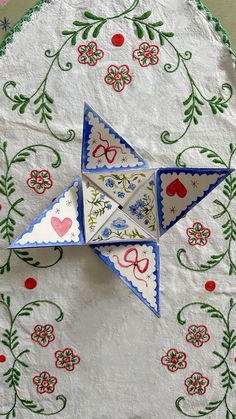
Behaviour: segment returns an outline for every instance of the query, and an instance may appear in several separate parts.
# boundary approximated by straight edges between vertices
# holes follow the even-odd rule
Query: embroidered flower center
[[[195,380],[193,383],[193,386],[196,388],[200,388],[201,386],[200,381],[199,380]]]
[[[36,183],[41,184],[45,183],[44,182],[44,180],[42,176],[38,176],[37,178],[36,176]]]
[[[49,386],[48,385],[48,381],[47,380],[43,380],[42,382],[42,386],[45,387]]]
[[[148,50],[143,53],[143,54],[145,58],[151,58],[152,56],[152,54],[150,50]]]
[[[122,79],[122,75],[120,73],[116,73],[114,77],[115,80],[118,81],[116,80],[121,80]]]
[[[197,232],[196,231],[195,236],[197,239],[201,239],[202,237],[202,233],[201,232]]]
[[[172,357],[171,359],[171,363],[176,364],[178,363],[178,358],[176,357]]]
[[[41,331],[39,334],[40,338],[44,338],[47,337],[47,332],[45,331]]]
[[[70,357],[68,356],[64,356],[63,358],[63,362],[66,363],[70,362]]]
[[[95,54],[94,53],[92,49],[88,49],[86,53],[87,57],[91,57]]]
[[[200,332],[196,332],[194,336],[196,340],[197,338],[197,340],[201,339],[202,336]]]

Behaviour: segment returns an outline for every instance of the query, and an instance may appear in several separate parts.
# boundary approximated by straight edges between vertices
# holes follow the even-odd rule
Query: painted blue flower
[[[120,218],[118,218],[112,222],[111,227],[114,229],[119,230],[123,230],[129,227],[127,226],[129,225],[127,225],[125,220],[119,217]]]
[[[109,187],[113,188],[115,184],[115,181],[113,179],[109,178],[108,178],[105,183],[106,186]]]
[[[108,210],[112,209],[112,204],[110,202],[107,206],[107,209],[110,209]]]
[[[152,179],[149,183],[150,186],[154,186],[155,184],[155,183]]]
[[[110,234],[110,232],[109,228],[105,228],[102,232],[102,236],[105,238],[108,238]]]
[[[144,217],[144,216],[141,211],[138,211],[136,214],[137,219],[143,219]]]
[[[132,190],[133,192],[136,188],[136,185],[134,183],[130,183],[128,187],[128,189]]]
[[[136,207],[140,207],[141,208],[145,207],[145,202],[144,201],[140,199],[140,201],[139,199],[136,203]]]
[[[105,195],[104,194],[100,194],[100,199],[103,200],[105,199]]]
[[[125,197],[125,193],[123,192],[118,192],[118,194],[117,194],[119,198],[124,198]]]
[[[5,16],[3,19],[4,20],[0,20],[0,24],[1,28],[3,31],[7,32],[10,27],[10,23],[9,18],[8,20]]]
[[[129,210],[132,215],[136,215],[137,211],[137,209],[136,205],[130,205],[129,208]]]

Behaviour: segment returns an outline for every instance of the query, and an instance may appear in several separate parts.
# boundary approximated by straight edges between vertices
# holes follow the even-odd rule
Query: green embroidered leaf
[[[86,11],[84,14],[85,17],[93,20],[103,20],[104,18],[100,16],[98,16],[92,13],[93,12]]]
[[[138,22],[134,21],[134,24],[136,28],[138,38],[140,39],[143,38],[144,34],[144,32],[141,26]]]
[[[84,40],[87,40],[89,33],[92,27],[92,25],[90,25],[83,31],[82,35],[82,39]]]
[[[139,20],[144,20],[149,18],[151,16],[152,12],[153,11],[148,11],[144,13],[140,16],[138,17],[135,18]]]
[[[74,20],[73,25],[78,26],[83,26],[81,27],[85,26],[83,27],[89,26],[89,23],[79,21],[75,21]]]
[[[174,35],[174,33],[170,32],[162,32],[162,35],[166,37],[173,37]]]
[[[153,27],[156,27],[163,26],[164,23],[161,21],[156,21],[158,22],[151,23],[149,24]]]
[[[154,40],[155,39],[155,35],[153,31],[151,30],[149,26],[147,26],[147,30],[148,34],[150,40]]]
[[[93,37],[96,38],[99,34],[101,29],[106,22],[105,20],[103,21],[98,25],[96,26],[93,32]]]

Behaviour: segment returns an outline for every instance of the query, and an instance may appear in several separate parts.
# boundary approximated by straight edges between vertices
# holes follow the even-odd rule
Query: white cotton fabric
[[[50,306],[41,306],[29,317],[20,319],[17,326],[22,348],[30,348],[29,367],[22,370],[21,394],[52,411],[58,406],[54,396],[64,394],[68,400],[67,407],[55,418],[72,419],[180,419],[184,416],[175,407],[176,398],[184,395],[186,411],[194,414],[212,400],[218,400],[222,393],[219,371],[211,368],[215,360],[212,353],[220,344],[222,332],[216,319],[210,319],[204,311],[191,308],[185,312],[186,324],[183,328],[177,323],[176,316],[179,309],[190,302],[205,301],[226,310],[230,297],[236,294],[235,276],[228,276],[229,262],[227,257],[214,269],[201,273],[193,272],[184,268],[177,262],[177,249],[186,248],[189,267],[206,262],[210,256],[225,251],[226,246],[221,226],[223,219],[213,219],[219,208],[212,202],[216,199],[224,199],[221,185],[160,239],[161,261],[160,289],[161,319],[157,318],[105,265],[88,247],[65,247],[62,261],[50,269],[32,268],[15,257],[11,258],[11,271],[0,278],[0,292],[10,295],[14,313],[30,300],[49,299],[62,307],[66,318],[60,323],[55,322],[55,310]],[[101,16],[117,14],[129,6],[129,1],[92,0],[82,1],[56,0],[33,15],[31,22],[25,23],[21,32],[15,34],[13,43],[7,46],[7,51],[0,61],[1,88],[0,93],[0,138],[8,143],[9,157],[30,144],[47,144],[58,150],[63,158],[59,169],[51,168],[53,156],[50,151],[43,149],[12,169],[16,189],[15,196],[24,198],[24,217],[17,217],[16,238],[80,172],[80,161],[84,100],[88,103],[105,119],[143,156],[153,164],[162,167],[175,166],[176,156],[185,148],[195,145],[208,147],[214,150],[227,162],[229,157],[229,144],[235,142],[236,120],[235,116],[236,96],[232,98],[225,113],[214,116],[206,104],[197,126],[193,125],[186,135],[176,144],[166,145],[161,142],[159,134],[168,129],[173,139],[185,130],[182,102],[190,95],[190,88],[183,68],[172,74],[165,72],[163,67],[166,62],[176,63],[176,57],[172,49],[165,45],[160,48],[159,65],[141,68],[131,53],[140,44],[131,22],[127,20],[108,21],[97,39],[98,47],[104,50],[104,58],[94,67],[78,64],[77,46],[85,42],[79,39],[75,47],[67,46],[61,56],[62,63],[73,62],[72,71],[62,72],[56,65],[50,74],[47,89],[54,98],[52,130],[62,137],[71,128],[76,131],[75,140],[67,144],[57,141],[39,121],[32,103],[23,115],[10,110],[12,105],[2,92],[2,85],[9,80],[16,80],[18,93],[30,95],[37,89],[47,71],[51,60],[44,55],[45,50],[57,51],[63,41],[62,30],[73,28],[72,21],[83,19],[83,13],[88,9]],[[180,51],[192,50],[193,58],[187,65],[206,98],[221,94],[220,87],[226,81],[236,89],[235,69],[227,48],[205,15],[197,9],[195,1],[173,0],[142,0],[133,14],[140,15],[145,11],[152,10],[153,18],[164,22],[163,30],[175,32],[173,42]],[[133,80],[121,93],[117,93],[103,81],[110,64],[129,65]],[[43,195],[38,195],[26,185],[26,181],[32,169],[49,169],[54,183]],[[188,396],[183,381],[199,368],[212,382],[204,396]],[[73,372],[56,369],[54,359],[54,351],[71,347],[82,359]],[[211,229],[212,235],[206,246],[189,247],[185,230],[197,221]],[[171,374],[161,363],[161,358],[171,347],[187,353],[188,367]],[[207,325],[212,339],[199,350],[185,341],[188,326],[195,323]],[[56,339],[45,349],[30,340],[34,325],[48,323],[55,325]],[[31,378],[42,371],[48,371],[59,379],[53,395],[38,395]],[[191,150],[183,156],[188,167],[217,167],[204,155]],[[0,367],[0,407],[4,412],[11,404],[12,394],[1,373],[7,365],[3,363]],[[54,250],[33,250],[37,258],[45,262],[54,260]],[[123,48],[115,48],[111,42],[112,34],[121,32],[126,37]],[[32,292],[24,289],[24,280],[28,277],[35,277],[39,284]],[[17,418],[32,419],[40,416],[18,407]],[[0,333],[9,325],[5,310],[0,306]],[[217,283],[216,292],[205,292],[204,283],[213,278]],[[7,255],[6,242],[1,239],[0,261],[4,261]],[[223,406],[208,417],[220,419],[226,414]],[[3,158],[0,154],[0,166],[5,171]],[[236,409],[232,392],[231,405]],[[157,37],[152,43],[159,45]],[[2,215],[6,207],[4,199]]]

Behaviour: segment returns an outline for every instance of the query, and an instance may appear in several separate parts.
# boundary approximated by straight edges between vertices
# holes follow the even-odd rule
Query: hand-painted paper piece
[[[157,179],[158,207],[160,227],[160,235],[162,235],[204,198],[229,175],[234,171],[230,169],[199,169],[191,168],[182,169],[168,168],[166,169],[159,169],[157,173]]]
[[[147,306],[158,316],[160,315],[159,304],[159,273],[160,269],[159,256],[159,245],[154,242],[146,242],[142,244],[132,243],[127,243],[119,245],[92,246],[95,252],[120,278],[140,299]]]
[[[86,242],[89,242],[94,235],[98,232],[103,225],[111,216],[118,207],[118,204],[105,194],[101,189],[96,186],[88,179],[84,176],[82,176],[83,190],[84,217],[84,226]]]
[[[148,165],[122,137],[118,134],[89,106],[85,104],[84,126],[82,150],[82,176],[83,182],[78,178],[37,219],[16,239],[10,248],[76,245],[88,244],[155,314],[159,314],[159,246],[157,242],[158,238],[176,223],[184,215],[207,195],[233,171],[229,169],[182,169],[176,168],[148,169]]]
[[[91,243],[106,242],[134,241],[152,240],[152,237],[145,231],[136,223],[121,210],[117,209],[103,226],[97,234],[95,234],[91,240]]]
[[[40,216],[36,220],[11,244],[10,248],[18,248],[43,247],[59,245],[63,246],[70,245],[80,245],[84,244],[83,224],[83,212],[82,189],[81,179],[77,178]]]
[[[129,200],[154,172],[153,170],[124,170],[120,172],[117,172],[95,173],[96,172],[90,173],[86,172],[86,176],[90,179],[117,202],[119,205],[124,206],[127,201]]]
[[[151,176],[146,182],[132,197],[126,204],[123,209],[125,213],[126,213],[147,232],[157,240],[157,208],[156,187],[156,183],[155,172],[153,171]]]
[[[140,168],[147,167],[147,164],[144,160],[115,130],[92,109],[89,105],[85,104],[84,115],[83,146],[82,159],[82,171],[96,171],[119,170],[123,168]]]

